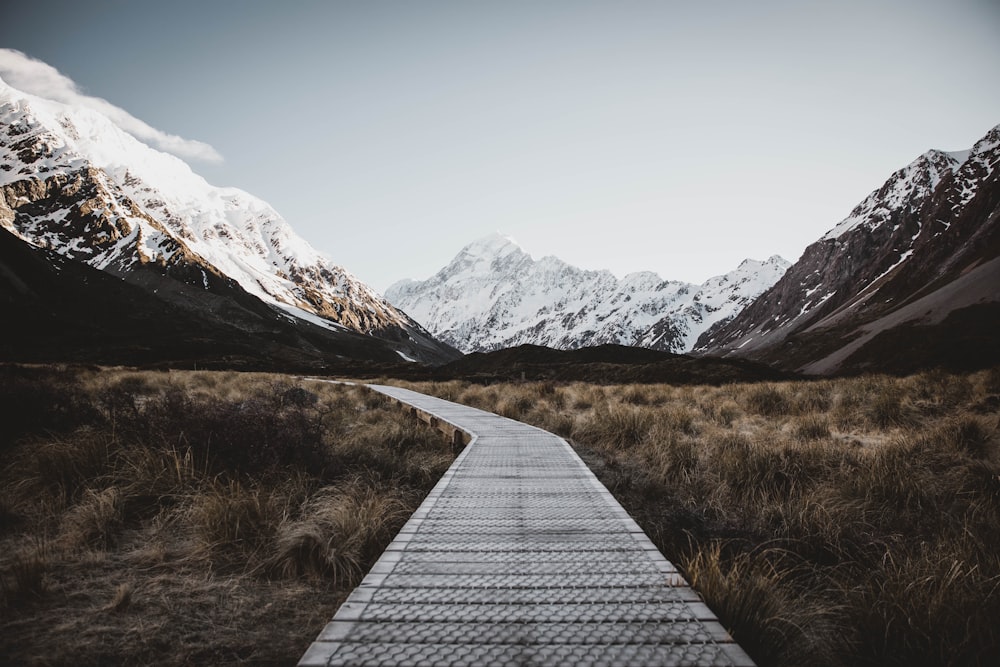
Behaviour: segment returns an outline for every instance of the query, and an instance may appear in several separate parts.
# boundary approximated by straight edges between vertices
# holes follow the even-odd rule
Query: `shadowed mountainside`
[[[382,340],[346,331],[334,331],[282,316],[233,282],[220,279],[211,294],[161,273],[155,264],[139,267],[143,288],[50,251],[32,247],[0,228],[0,299],[8,325],[0,329],[0,357],[9,361],[45,361],[188,366],[246,369],[277,369],[343,372],[360,365],[378,373],[401,363],[398,354]]]

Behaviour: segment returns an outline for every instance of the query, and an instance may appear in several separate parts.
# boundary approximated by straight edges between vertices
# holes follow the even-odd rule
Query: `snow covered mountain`
[[[632,273],[619,280],[608,271],[586,271],[550,256],[535,260],[510,239],[494,234],[464,247],[448,265],[426,281],[403,280],[387,288],[386,299],[418,320],[441,340],[465,352],[488,351],[529,343],[565,350],[610,343],[645,347],[672,352],[688,351],[702,332],[717,322],[729,320],[780,277],[790,264],[776,255],[765,261],[745,260],[737,269],[699,285],[664,280],[652,272]]]
[[[208,292],[237,287],[272,307],[285,321],[306,322],[333,332],[353,332],[381,339],[403,358],[443,362],[456,354],[433,340],[425,330],[339,266],[333,264],[296,235],[282,217],[265,202],[239,189],[212,187],[181,160],[143,144],[92,109],[74,107],[24,94],[0,80],[0,225],[21,240],[136,283],[149,283],[154,272]],[[174,300],[189,301],[193,294],[189,288]]]
[[[932,149],[895,173],[828,233],[807,248],[802,257],[777,283],[737,317],[704,333],[695,347],[699,352],[749,358],[811,373],[852,372],[869,369],[907,371],[938,363],[968,367],[1000,361],[1000,339],[997,325],[1000,318],[1000,129],[997,125],[970,150],[949,153]]]

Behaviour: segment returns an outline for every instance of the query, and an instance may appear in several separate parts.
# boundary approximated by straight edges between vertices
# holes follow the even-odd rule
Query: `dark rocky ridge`
[[[360,367],[384,371],[401,364],[397,352],[380,340],[351,332],[336,332],[281,316],[266,304],[234,284],[219,284],[210,292],[190,286],[167,275],[157,266],[142,266],[132,273],[130,282],[44,249],[34,248],[0,228],[0,302],[6,324],[0,330],[0,360],[28,362],[74,362],[129,365],[276,370],[337,373]]]
[[[893,176],[851,213],[859,224],[839,235],[830,234],[808,247],[799,261],[772,287],[734,319],[703,334],[695,348],[699,353],[756,360],[784,368],[820,374],[861,372],[867,370],[906,372],[937,365],[965,369],[996,364],[1000,340],[995,323],[1000,306],[1000,225],[1000,129],[996,127],[981,140],[964,162],[939,151],[930,151]]]

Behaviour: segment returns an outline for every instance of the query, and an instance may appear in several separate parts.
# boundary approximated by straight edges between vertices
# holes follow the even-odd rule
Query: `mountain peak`
[[[791,264],[788,260],[784,259],[781,255],[775,254],[764,260],[759,260],[752,258],[746,258],[738,265],[737,270],[750,269],[758,269],[765,266],[775,266],[784,268],[788,268]]]
[[[501,257],[516,251],[524,252],[514,239],[508,236],[504,235],[499,231],[481,238],[465,246],[459,253],[476,257],[489,258]]]
[[[906,166],[893,173],[885,183],[854,208],[849,215],[820,239],[825,241],[836,239],[858,227],[875,228],[886,222],[894,212],[913,207],[930,195],[944,178],[955,173],[974,150],[949,152],[931,149],[921,155]]]
[[[780,272],[761,270],[759,279],[717,280],[700,285],[664,280],[654,272],[634,272],[619,280],[609,271],[590,271],[573,266],[551,255],[536,261],[508,237],[496,233],[466,246],[446,267],[426,281],[400,281],[386,289],[386,299],[410,314],[442,340],[464,351],[487,351],[529,343],[564,349],[605,344],[631,345],[676,352],[689,349],[705,327],[731,317],[780,276]],[[744,267],[742,274],[755,276],[759,273]]]
[[[186,285],[198,285],[200,292],[213,292],[213,284],[234,283],[285,319],[289,317],[336,332],[345,330],[382,338],[408,357],[420,356],[416,341],[436,347],[410,318],[390,305],[375,292],[313,249],[275,210],[261,200],[238,189],[213,187],[181,159],[152,147],[122,129],[103,111],[25,94],[5,82],[0,87],[0,208],[8,207],[0,225],[25,242],[54,250],[63,256],[115,274],[126,280],[141,281],[143,267],[153,262]]]

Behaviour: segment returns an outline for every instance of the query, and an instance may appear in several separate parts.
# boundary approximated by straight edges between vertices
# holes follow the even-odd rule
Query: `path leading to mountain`
[[[398,388],[375,385],[371,388],[412,406],[435,425],[454,425],[472,436],[472,440],[302,658],[300,667],[347,665],[754,665],[707,607],[563,439],[539,429],[483,411]]]

